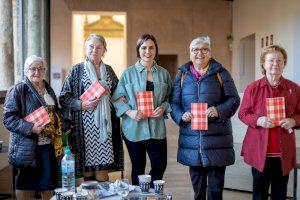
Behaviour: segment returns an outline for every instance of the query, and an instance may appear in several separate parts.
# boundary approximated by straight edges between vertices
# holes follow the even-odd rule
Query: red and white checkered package
[[[85,101],[96,99],[94,98],[98,98],[107,90],[97,81],[96,81],[80,96],[80,100],[82,100],[82,102],[87,102]]]
[[[285,98],[283,97],[278,97],[276,98],[266,98],[265,104],[266,106],[266,113],[267,117],[269,117],[274,120],[275,125],[278,126],[280,121],[286,118],[285,105]]]
[[[31,122],[35,124],[45,125],[49,123],[50,121],[49,115],[48,114],[44,106],[42,106],[30,114],[25,117],[24,120],[29,121],[27,122]]]
[[[208,130],[208,118],[206,113],[207,107],[207,103],[192,103],[191,106],[191,112],[193,116],[192,120],[191,121],[191,129],[194,130]]]
[[[138,110],[139,110],[143,113],[145,117],[152,117],[153,115],[154,108],[153,99],[153,92],[151,91],[145,91],[143,92],[137,92],[136,98],[137,100],[137,104]]]

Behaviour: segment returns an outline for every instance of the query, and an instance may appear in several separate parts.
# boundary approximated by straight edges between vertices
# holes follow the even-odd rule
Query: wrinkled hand
[[[260,126],[264,128],[274,128],[275,126],[275,124],[271,118],[264,116],[260,117],[257,119],[257,126]]]
[[[206,111],[207,116],[210,117],[218,117],[218,112],[216,108],[217,107],[211,106],[213,107],[209,107]]]
[[[137,121],[139,121],[144,118],[144,116],[142,112],[137,110],[130,110],[126,111],[126,114],[131,118]]]
[[[127,101],[126,97],[120,97],[117,101],[121,102],[122,103],[128,103],[128,99]]]
[[[182,116],[182,120],[185,122],[190,122],[192,118],[192,114],[189,112],[185,112]]]
[[[45,125],[35,124],[34,125],[31,131],[32,132],[36,134],[40,134],[44,129]]]
[[[279,125],[283,128],[287,130],[292,129],[295,125],[296,127],[296,121],[292,118],[287,118],[285,119],[284,119],[279,122]]]
[[[96,99],[85,101],[87,102],[82,102],[81,107],[82,110],[94,110],[97,106],[100,100],[100,98],[94,98]]]
[[[153,113],[153,117],[161,117],[163,115],[164,111],[164,107],[160,106],[156,108]]]

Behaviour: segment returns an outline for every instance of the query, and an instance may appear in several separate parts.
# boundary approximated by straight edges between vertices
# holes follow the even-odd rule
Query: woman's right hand
[[[144,118],[144,116],[142,112],[138,110],[130,110],[126,111],[126,114],[131,118],[137,121],[139,121]]]
[[[82,101],[81,108],[83,110],[94,110],[97,106],[100,100],[100,98],[95,98],[97,99],[90,100],[83,102]]]
[[[189,112],[185,112],[182,116],[182,120],[185,122],[190,122],[192,118],[192,114]]]
[[[271,118],[264,116],[260,117],[257,119],[257,126],[260,126],[264,128],[273,128],[275,127],[275,123],[274,122]]]
[[[34,125],[31,131],[32,132],[36,134],[40,134],[44,129],[45,125],[38,124],[34,124]]]

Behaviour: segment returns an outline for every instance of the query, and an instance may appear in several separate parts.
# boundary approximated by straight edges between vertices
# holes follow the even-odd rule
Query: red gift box
[[[25,117],[24,120],[29,121],[27,122],[31,122],[35,124],[45,125],[49,123],[50,121],[49,115],[48,114],[45,108],[43,107],[45,106],[42,106],[30,114]]]
[[[143,113],[145,117],[152,117],[153,115],[154,108],[153,99],[153,92],[151,91],[145,91],[143,92],[137,92],[136,99],[137,97],[137,104],[138,110],[139,110]]]
[[[100,97],[106,90],[98,81],[96,81],[80,96],[80,100],[81,98],[82,102],[86,102],[86,101],[95,99]]]
[[[207,107],[207,103],[192,103],[191,106],[191,112],[193,116],[191,122],[191,129],[194,130],[208,130],[208,118],[206,113]]]
[[[278,126],[280,121],[286,118],[285,105],[285,98],[283,97],[278,97],[276,98],[266,98],[265,105],[266,103],[266,113],[267,117],[270,117],[274,122],[276,126]]]

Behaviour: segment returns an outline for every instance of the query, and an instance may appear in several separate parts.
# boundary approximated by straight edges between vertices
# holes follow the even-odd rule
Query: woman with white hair
[[[179,163],[189,166],[189,171],[195,195],[193,199],[202,200],[206,199],[206,195],[209,200],[221,200],[224,183],[225,167],[234,163],[235,157],[233,146],[233,139],[230,118],[234,115],[238,108],[240,101],[234,82],[228,71],[219,63],[211,57],[210,38],[207,36],[195,38],[190,44],[190,61],[180,67],[173,86],[173,93],[171,99],[171,106],[172,110],[171,115],[174,120],[180,128],[177,159]],[[191,103],[207,103],[207,109],[202,113],[207,115],[207,130],[196,130],[191,128],[191,121],[195,116],[192,115],[191,108]]]
[[[47,66],[45,61],[43,58],[32,55],[27,58],[24,65],[24,69],[25,79],[8,90],[4,106],[3,117],[3,123],[10,132],[9,155],[9,162],[18,169],[18,174],[16,184],[16,189],[17,200],[30,199],[30,192],[33,191],[40,190],[42,195],[42,199],[50,199],[53,193],[53,189],[57,188],[57,178],[58,170],[53,141],[51,138],[51,132],[46,128],[47,126],[36,123],[32,123],[24,120],[24,118],[42,106],[47,107],[54,107],[56,110],[58,105],[54,91],[45,80]]]
[[[114,108],[110,102],[110,98],[114,91],[118,83],[118,79],[112,67],[103,62],[102,58],[107,50],[106,42],[103,36],[94,34],[90,34],[86,40],[85,47],[86,59],[82,62],[73,66],[65,80],[59,97],[61,106],[70,111],[71,115],[71,121],[73,122],[74,128],[71,134],[69,134],[69,142],[71,149],[75,156],[75,165],[77,174],[83,174],[85,180],[89,180],[108,181],[108,171],[123,171],[123,151],[120,130],[120,121],[115,112]],[[92,99],[87,101],[80,100],[80,96],[97,81],[106,88],[106,92],[99,98]]]

